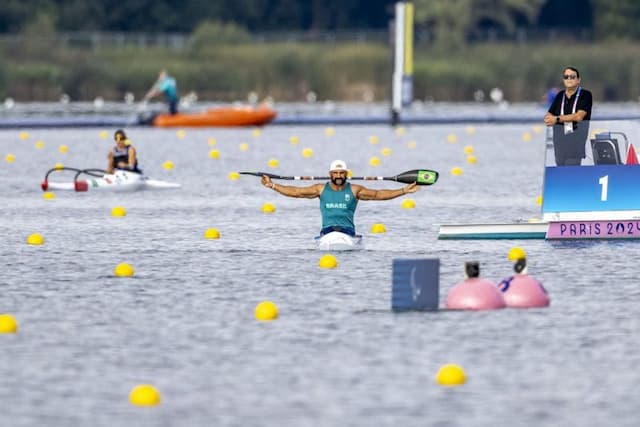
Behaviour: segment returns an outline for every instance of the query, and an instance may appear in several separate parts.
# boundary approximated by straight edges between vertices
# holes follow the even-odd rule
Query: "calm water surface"
[[[250,130],[186,130],[183,139],[173,130],[129,129],[143,168],[150,177],[182,183],[178,191],[111,194],[57,192],[55,200],[44,200],[39,185],[46,171],[57,162],[76,167],[104,167],[111,141],[99,137],[100,129],[32,130],[24,141],[17,130],[0,131],[0,155],[15,154],[15,163],[0,163],[0,255],[4,268],[0,281],[0,313],[12,313],[21,326],[17,335],[0,335],[0,426],[8,426],[410,426],[638,426],[640,292],[636,275],[639,242],[437,241],[439,223],[509,221],[540,217],[536,199],[541,190],[544,154],[544,131],[531,125],[508,125],[408,127],[402,136],[387,127],[336,127],[334,136],[326,136],[324,127],[266,127],[258,137]],[[414,194],[416,209],[401,209],[401,201],[361,202],[355,219],[367,245],[364,251],[337,254],[338,269],[320,270],[312,241],[320,226],[317,200],[287,199],[259,185],[259,178],[228,179],[229,171],[265,170],[283,174],[324,174],[334,158],[343,158],[356,174],[390,175],[424,166],[441,171],[441,181]],[[449,289],[461,280],[464,261],[479,260],[484,276],[497,282],[511,273],[506,254],[516,244],[527,249],[531,274],[543,282],[553,301],[547,309],[393,314],[390,310],[391,263],[394,258],[437,258],[441,259],[441,307]],[[470,381],[462,388],[444,389],[433,382],[438,368],[447,362],[463,365]],[[152,383],[162,392],[162,405],[151,408],[133,407],[127,400],[130,389],[138,383]],[[276,302],[280,311],[279,320],[265,324],[254,320],[254,306],[265,298]],[[112,269],[122,261],[134,265],[135,278],[115,278]],[[28,246],[25,238],[36,231],[47,239],[44,246]],[[221,240],[205,240],[202,233],[211,226],[220,229]],[[478,163],[467,165],[463,147],[473,145]],[[111,218],[111,209],[119,204],[128,210],[125,218]],[[276,214],[263,214],[260,207],[268,201],[277,206]],[[369,233],[373,223],[385,223],[387,234]],[[398,188],[394,182],[366,184],[378,188]],[[464,168],[462,177],[448,173],[455,165]],[[161,164],[172,159],[176,168],[167,172]],[[306,146],[315,152],[310,159],[300,155]],[[271,157],[280,161],[277,170],[267,167]],[[372,156],[382,159],[379,167],[368,166]],[[212,148],[220,150],[219,160],[208,158]],[[300,138],[298,146],[288,142],[291,135]],[[61,143],[70,147],[67,154],[59,153]],[[378,145],[368,142],[371,134],[379,137]],[[385,146],[393,151],[389,157],[380,153]]]

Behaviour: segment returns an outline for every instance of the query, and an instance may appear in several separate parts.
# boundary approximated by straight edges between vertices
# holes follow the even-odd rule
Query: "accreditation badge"
[[[573,122],[565,122],[564,125],[564,134],[567,135],[573,133]]]

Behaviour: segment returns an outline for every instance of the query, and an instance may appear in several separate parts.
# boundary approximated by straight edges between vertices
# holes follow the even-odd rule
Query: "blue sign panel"
[[[640,165],[598,165],[594,166],[580,166],[546,167],[543,194],[543,214],[559,212],[569,212],[633,210],[640,210]]]
[[[392,266],[393,271],[392,276],[393,281],[392,288],[391,304],[394,311],[417,310],[437,310],[439,302],[439,259],[394,259]]]

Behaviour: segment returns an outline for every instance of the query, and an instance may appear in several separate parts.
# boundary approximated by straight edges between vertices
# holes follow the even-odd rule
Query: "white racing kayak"
[[[41,185],[42,191],[57,190],[61,190],[81,192],[92,191],[96,190],[103,191],[120,191],[125,192],[152,189],[170,189],[181,188],[180,184],[152,179],[141,174],[129,171],[120,170],[116,170],[113,174],[109,174],[104,171],[97,169],[80,169],[64,167],[62,168],[55,168],[48,171]],[[66,170],[75,171],[76,174],[73,180],[64,182],[57,181],[49,182],[49,176],[52,172]]]
[[[333,231],[331,232],[314,238],[318,249],[325,251],[338,251],[359,250],[364,248],[364,244],[361,235],[352,236],[338,231]]]

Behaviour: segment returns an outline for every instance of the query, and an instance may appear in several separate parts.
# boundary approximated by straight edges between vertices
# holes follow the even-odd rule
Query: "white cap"
[[[341,160],[334,160],[331,164],[329,170],[330,171],[348,171],[347,166],[345,162]]]

